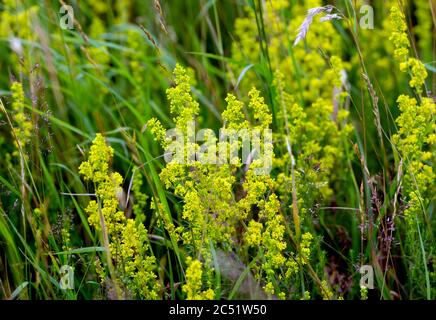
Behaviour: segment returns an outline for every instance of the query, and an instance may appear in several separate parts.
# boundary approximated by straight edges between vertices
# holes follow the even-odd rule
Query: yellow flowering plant
[[[122,190],[121,184],[123,180],[120,174],[111,170],[110,165],[115,150],[106,144],[105,139],[101,134],[97,134],[90,149],[88,160],[83,162],[79,167],[79,171],[83,176],[85,180],[93,183],[95,191],[96,200],[91,200],[85,210],[87,212],[90,225],[101,232],[106,249],[108,269],[114,268],[111,275],[114,287],[120,286],[119,290],[125,288],[126,292],[122,292],[123,296],[130,296],[148,299],[157,299],[159,295],[159,284],[156,280],[155,268],[156,260],[150,250],[147,231],[141,221],[136,222],[130,218],[126,218],[125,213],[118,209],[119,205],[117,196]],[[135,205],[141,205],[141,201],[137,201]],[[134,188],[138,190],[137,184]]]

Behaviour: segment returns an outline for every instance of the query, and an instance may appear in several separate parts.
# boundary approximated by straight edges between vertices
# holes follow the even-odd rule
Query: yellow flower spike
[[[396,120],[399,128],[397,133],[393,136],[393,140],[405,162],[405,174],[403,180],[403,191],[409,203],[409,207],[405,210],[406,220],[410,223],[414,224],[414,217],[421,212],[421,204],[425,204],[430,201],[434,192],[436,176],[432,167],[425,162],[435,160],[435,155],[431,152],[431,148],[434,144],[433,139],[435,126],[434,121],[434,116],[436,109],[436,105],[432,98],[422,98],[421,105],[415,99],[405,95],[401,95],[397,100],[401,114]]]
[[[310,249],[313,237],[310,233],[307,232],[302,235],[302,240],[300,244],[300,255],[301,253],[300,261],[303,265],[307,263],[308,260],[309,262],[311,250]]]
[[[264,101],[264,98],[260,96],[260,92],[254,87],[249,91],[248,95],[250,98],[249,107],[252,111],[254,118],[256,121],[256,125],[261,129],[268,129],[272,122],[272,117],[267,106]]]
[[[395,47],[394,56],[400,60],[404,61],[408,57],[409,51],[410,43],[406,32],[407,28],[404,15],[398,7],[399,6],[392,6],[390,14],[390,19],[393,27],[393,31],[391,35],[390,39],[394,44]]]
[[[237,130],[248,126],[244,116],[243,109],[243,103],[237,99],[234,95],[229,93],[226,98],[227,106],[226,110],[222,113],[222,117],[224,121],[227,128]]]
[[[410,73],[411,79],[409,83],[410,87],[415,89],[418,94],[422,93],[424,84],[428,74],[424,65],[420,60],[409,57],[409,52],[410,42],[407,33],[407,27],[404,15],[400,10],[396,5],[391,8],[390,19],[393,28],[392,33],[389,39],[392,41],[395,47],[394,56],[400,60],[400,71]]]
[[[148,196],[142,192],[141,188],[142,188],[143,183],[142,176],[140,172],[137,167],[132,171],[136,173],[135,174],[132,184],[132,190],[131,188],[134,198],[133,207],[133,211],[135,214],[135,218],[138,223],[144,223],[145,221],[145,215],[144,213],[147,203]]]
[[[253,220],[250,220],[247,230],[245,234],[245,242],[247,246],[249,246],[256,247],[260,245],[262,241],[262,233],[263,225],[260,223]]]
[[[194,260],[188,256],[187,259],[187,263],[188,267],[186,271],[186,283],[182,287],[183,292],[185,292],[187,296],[186,299],[189,300],[211,300],[214,298],[214,294],[213,290],[209,289],[202,291],[202,283],[203,285],[202,277],[203,273],[202,268],[202,264],[199,260]]]
[[[418,93],[420,93],[423,91],[422,88],[428,75],[427,71],[424,65],[421,61],[414,58],[410,58],[407,63],[411,73],[411,79],[409,83],[412,88],[415,88]]]
[[[323,300],[331,300],[333,297],[333,293],[331,289],[326,280],[323,280],[321,284],[321,293]]]
[[[158,141],[164,150],[167,148],[166,133],[166,132],[161,123],[158,119],[154,118],[151,118],[147,123],[147,127],[154,136],[156,141]]]
[[[171,112],[176,116],[174,119],[177,127],[183,130],[187,130],[188,123],[194,121],[199,112],[199,106],[198,102],[194,100],[193,96],[191,94],[191,79],[187,73],[185,68],[178,64],[177,64],[173,72],[174,76],[174,81],[177,86],[167,89],[167,96],[170,103],[170,108]]]
[[[16,140],[13,141],[17,149],[13,154],[17,156],[19,155],[19,149],[24,150],[28,143],[28,142],[32,135],[32,130],[33,126],[31,121],[30,121],[25,113],[25,99],[23,87],[20,82],[13,82],[11,86],[12,98],[12,107],[13,113],[12,118],[14,125],[14,135],[16,136]]]
[[[103,215],[108,238],[110,251],[114,266],[121,281],[134,297],[149,299],[158,299],[160,288],[154,269],[156,265],[155,257],[149,254],[151,250],[148,241],[147,231],[140,220],[137,224],[134,219],[126,218],[123,211],[118,210],[119,204],[117,194],[123,190],[121,186],[123,179],[118,172],[112,172],[109,166],[114,153],[113,147],[107,146],[104,137],[98,133],[93,141],[87,160],[80,165],[79,170],[85,179],[94,183],[97,200],[91,200],[85,210],[88,215],[89,224],[97,230],[101,231],[101,224],[100,215]],[[141,184],[136,183],[134,188],[137,193]],[[95,267],[100,270],[98,275],[103,276],[100,265]]]

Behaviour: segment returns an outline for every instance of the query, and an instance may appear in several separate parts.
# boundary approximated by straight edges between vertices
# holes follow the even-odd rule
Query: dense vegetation
[[[7,299],[363,299],[436,299],[436,196],[436,78],[435,47],[436,4],[433,0],[403,1],[240,0],[159,1],[119,0],[69,1],[75,18],[60,10],[66,1],[1,0],[0,9],[0,298]],[[218,151],[243,150],[243,142],[218,139],[236,129],[260,145],[259,153],[225,160]],[[374,287],[361,285],[361,266],[373,269]],[[75,268],[73,282],[64,288],[65,265]],[[189,139],[193,130],[208,129],[201,142]],[[178,130],[181,140],[166,137],[166,129]],[[180,157],[166,157],[186,145]]]

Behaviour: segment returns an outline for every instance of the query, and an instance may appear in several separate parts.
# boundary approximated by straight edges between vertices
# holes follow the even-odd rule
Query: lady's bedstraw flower
[[[147,299],[159,299],[159,294],[160,286],[155,273],[156,265],[156,260],[154,256],[150,254],[150,248],[148,242],[148,236],[147,231],[142,223],[137,223],[132,219],[127,219],[121,235],[121,243],[119,243],[119,253],[120,260],[117,267],[120,268],[125,276],[124,281],[128,289],[132,291],[135,296]]]
[[[178,237],[189,252],[190,256],[199,256],[203,262],[202,269],[199,262],[192,262],[187,271],[187,283],[184,290],[190,298],[198,297],[201,287],[190,279],[198,279],[200,270],[208,280],[213,278],[213,265],[211,245],[227,252],[245,238],[244,250],[248,250],[256,244],[268,254],[267,263],[271,264],[268,268],[268,279],[264,273],[258,275],[266,283],[272,281],[274,271],[287,268],[286,260],[283,251],[286,246],[284,220],[279,213],[280,204],[273,192],[273,180],[269,174],[260,175],[255,173],[260,164],[259,160],[263,160],[263,154],[246,166],[236,159],[230,159],[217,163],[204,163],[197,160],[180,163],[174,160],[170,161],[160,173],[160,177],[167,189],[173,190],[174,194],[183,199],[182,222],[175,230],[173,225],[165,227],[178,233]],[[244,113],[244,103],[231,94],[226,97],[227,107],[223,113],[224,127],[220,133],[224,135],[232,131],[243,129],[247,132],[255,128],[261,134],[256,137],[260,146],[271,145],[271,149],[264,152],[273,158],[272,144],[264,143],[265,135],[262,129],[267,129],[272,121],[272,117],[264,100],[256,89],[251,89],[247,108],[253,116],[248,119]],[[191,79],[184,68],[178,65],[174,71],[175,87],[167,90],[167,92],[177,129],[184,131],[189,121],[193,121],[198,113],[198,105],[190,91]],[[234,146],[241,153],[242,147],[240,137],[234,141],[230,139],[218,142],[218,149],[227,151]],[[252,216],[253,208],[258,208],[264,217],[257,223]],[[240,228],[244,224],[249,226],[246,238]],[[243,175],[244,179],[238,179],[237,175]],[[207,282],[207,286],[213,285]]]
[[[275,294],[281,298],[286,298],[286,290],[282,292],[282,288],[274,285],[276,277],[289,279],[298,273],[298,265],[295,258],[298,257],[298,261],[303,265],[309,262],[310,256],[310,249],[312,237],[311,233],[306,233],[302,236],[301,249],[301,257],[297,254],[293,254],[286,242],[285,237],[285,222],[280,212],[280,203],[276,195],[272,194],[267,201],[260,201],[261,210],[259,213],[259,222],[252,220],[249,222],[247,230],[244,236],[246,246],[256,249],[263,253],[262,268],[254,276],[265,281],[264,290],[271,295]],[[284,276],[281,275],[281,271],[284,271]]]
[[[326,280],[323,280],[321,284],[321,293],[323,300],[331,300],[333,297],[333,293],[331,289]]]
[[[175,124],[176,122],[176,127],[186,130],[188,123],[192,122],[199,112],[199,105],[197,101],[195,101],[191,94],[191,79],[184,68],[181,65],[177,64],[174,70],[174,78],[175,86],[167,89],[167,95],[170,102],[170,109],[171,113],[177,115],[174,119]]]
[[[409,41],[408,36],[406,32],[407,28],[404,15],[401,11],[398,6],[392,6],[390,14],[390,19],[392,24],[393,30],[390,39],[394,44],[395,48],[394,55],[397,58],[401,61],[406,60],[409,53],[410,42]]]
[[[106,145],[104,137],[101,134],[97,134],[90,149],[88,160],[83,162],[79,168],[79,173],[84,176],[84,180],[93,182],[95,187],[95,191],[98,201],[92,200],[85,210],[89,216],[89,223],[98,230],[101,230],[100,211],[103,215],[106,226],[110,235],[120,232],[121,224],[125,219],[124,213],[118,209],[118,200],[116,196],[121,190],[122,177],[116,172],[110,172],[109,168],[109,164],[112,159],[114,151],[112,147]]]
[[[269,107],[264,103],[264,98],[260,96],[260,92],[256,88],[252,88],[247,95],[250,97],[249,105],[249,109],[251,109],[255,122],[255,126],[261,129],[268,129],[272,122],[272,116],[269,111]]]
[[[245,244],[248,246],[257,247],[261,244],[262,240],[262,236],[263,224],[258,222],[254,220],[250,220],[248,225],[247,230],[245,233]]]
[[[109,167],[109,163],[113,157],[114,151],[112,147],[106,145],[104,137],[99,133],[98,133],[93,141],[92,145],[90,149],[88,160],[82,163],[79,168],[79,172],[83,175],[85,180],[91,181],[97,184],[106,181],[108,176]]]
[[[300,255],[301,253],[300,261],[303,265],[307,263],[310,259],[311,249],[310,249],[313,237],[311,233],[307,232],[302,235],[302,240],[300,244]]]
[[[248,123],[245,119],[244,113],[243,112],[243,108],[244,104],[240,101],[232,94],[228,93],[226,98],[227,106],[226,110],[222,112],[222,117],[226,126],[226,128],[238,130],[244,128],[248,128]]]
[[[397,100],[401,114],[396,120],[398,127],[398,132],[393,136],[392,140],[398,151],[403,164],[402,193],[402,198],[407,205],[404,210],[405,223],[405,233],[404,250],[410,261],[409,270],[411,283],[420,281],[426,272],[425,268],[421,262],[426,259],[422,256],[422,251],[430,250],[426,245],[431,236],[425,228],[419,230],[419,225],[428,221],[428,208],[434,199],[436,176],[433,169],[435,160],[434,147],[434,139],[436,127],[435,120],[435,103],[433,99],[422,97],[422,93],[425,86],[425,80],[428,74],[423,63],[417,59],[409,57],[408,48],[410,44],[406,33],[407,29],[405,18],[398,7],[394,5],[391,10],[391,23],[394,28],[391,38],[396,48],[395,55],[401,58],[400,71],[409,73],[410,77],[409,86],[415,90],[420,99],[420,103],[414,98],[404,95],[399,96]]]
[[[19,149],[24,150],[32,134],[32,122],[28,118],[25,112],[25,104],[24,93],[23,88],[21,83],[17,82],[13,82],[11,86],[12,96],[12,106],[13,114],[12,118],[14,122],[14,134],[16,138],[14,141],[15,145],[18,149],[13,152],[13,155],[18,156],[21,150]]]
[[[95,190],[96,200],[91,200],[85,210],[89,216],[88,220],[91,226],[98,230],[102,228],[102,217],[108,237],[111,254],[113,262],[121,281],[133,296],[148,299],[158,299],[159,286],[154,271],[156,262],[154,255],[149,255],[150,249],[147,232],[140,220],[127,219],[122,211],[118,209],[118,202],[117,193],[122,191],[121,185],[123,180],[120,174],[111,170],[109,166],[112,160],[114,152],[113,148],[106,145],[104,138],[101,134],[97,134],[90,149],[88,160],[83,162],[79,167],[79,171],[86,181],[93,182]],[[140,186],[137,182],[134,187],[137,193]],[[139,196],[138,206],[145,200]]]
[[[143,184],[142,176],[140,172],[136,166],[134,170],[135,173],[132,184],[132,191],[134,198],[133,207],[133,211],[135,215],[135,220],[139,223],[144,223],[145,221],[145,214],[144,214],[147,203],[148,196],[144,193],[143,193],[141,189]]]
[[[418,93],[422,93],[424,84],[425,84],[425,79],[427,78],[428,74],[426,69],[424,65],[420,60],[414,58],[410,58],[405,62],[401,64],[400,63],[400,67],[401,71],[405,72],[409,71],[411,76],[411,80],[409,82],[410,87],[415,88],[415,89]]]
[[[202,278],[203,274],[202,268],[202,264],[199,260],[194,260],[188,256],[187,259],[187,263],[188,267],[186,271],[186,283],[182,287],[183,292],[185,292],[187,296],[186,299],[189,300],[212,300],[214,297],[214,293],[212,289],[209,289],[202,291],[203,282]]]
[[[409,52],[410,42],[407,33],[406,34],[407,28],[404,15],[396,5],[391,8],[391,13],[390,17],[393,30],[390,39],[394,44],[395,46],[394,56],[400,60],[400,70],[403,72],[409,72],[411,79],[409,83],[410,87],[414,88],[418,94],[422,93],[424,84],[428,74],[424,65],[420,60],[409,57]]]
[[[156,141],[161,145],[164,150],[167,148],[168,144],[166,138],[166,132],[161,123],[158,119],[154,118],[151,118],[147,123],[147,127],[153,135],[155,140]]]
[[[5,39],[2,45],[2,49],[7,47],[5,40],[10,39],[10,47],[13,52],[12,54],[5,54],[3,57],[4,61],[3,65],[7,65],[12,74],[26,73],[32,68],[34,63],[29,57],[31,51],[25,51],[31,47],[24,44],[29,43],[36,43],[40,34],[39,32],[35,32],[35,25],[36,25],[40,9],[38,5],[31,5],[30,3],[23,1],[2,1],[0,13],[0,38]]]
[[[393,140],[405,162],[405,174],[403,180],[403,190],[410,206],[404,211],[408,222],[414,224],[415,214],[420,214],[422,206],[428,204],[434,194],[434,183],[436,177],[430,162],[435,161],[435,155],[430,151],[434,144],[436,125],[434,118],[436,111],[436,106],[433,100],[429,98],[423,98],[420,106],[415,99],[402,94],[398,99],[399,108],[401,112],[400,116],[396,120],[399,128],[397,134],[393,135]]]

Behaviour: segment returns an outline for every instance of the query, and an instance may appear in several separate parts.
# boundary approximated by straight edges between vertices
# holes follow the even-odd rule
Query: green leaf
[[[18,297],[24,288],[26,288],[29,283],[30,282],[24,281],[26,282],[21,283],[13,292],[10,297],[9,300],[13,300]]]
[[[103,247],[98,246],[94,246],[92,247],[87,247],[75,249],[64,251],[58,252],[54,254],[59,255],[65,254],[67,255],[74,254],[90,253],[99,252],[104,252],[106,249]]]

